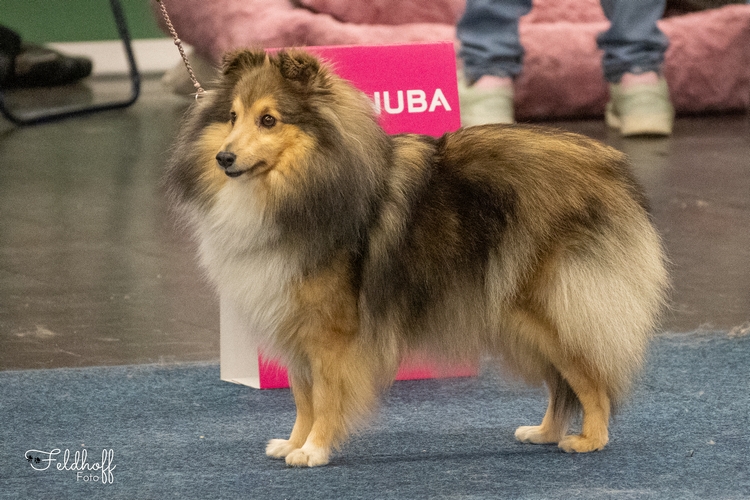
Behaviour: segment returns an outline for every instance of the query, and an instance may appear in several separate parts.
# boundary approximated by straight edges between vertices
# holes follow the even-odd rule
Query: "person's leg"
[[[670,42],[658,27],[657,21],[662,17],[667,0],[601,0],[602,7],[611,24],[609,29],[597,36],[597,44],[604,53],[602,63],[604,76],[610,83],[610,99],[606,111],[606,121],[609,126],[619,129],[623,136],[642,135],[671,135],[674,119],[674,109],[670,101],[668,87],[661,73],[664,56]]]
[[[605,52],[602,61],[605,78],[612,83],[619,83],[624,73],[640,74],[650,72],[660,72],[669,41],[658,27],[657,22],[663,15],[667,0],[601,0],[602,7],[611,24],[609,29],[597,37],[598,47]]]
[[[524,52],[519,39],[518,25],[520,17],[528,13],[532,6],[531,0],[467,0],[466,11],[457,26],[457,35],[461,42],[461,49],[459,54],[463,61],[463,77],[459,81],[462,115],[462,123],[466,126],[490,123],[510,123],[514,122],[513,97],[513,78],[521,72]]]
[[[519,18],[531,11],[532,0],[467,0],[465,13],[457,25],[457,35],[461,43],[460,56],[463,61],[465,75],[470,84],[485,75],[491,75],[505,77],[514,77],[521,72],[524,51],[519,40],[518,26]]]

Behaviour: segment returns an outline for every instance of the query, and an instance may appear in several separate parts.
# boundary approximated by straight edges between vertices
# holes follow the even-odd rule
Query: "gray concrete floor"
[[[103,113],[35,127],[16,128],[0,120],[0,370],[187,361],[218,360],[218,302],[202,278],[190,237],[175,227],[159,187],[162,169],[180,117],[189,101],[168,94],[155,79],[146,80],[141,98],[127,110]],[[651,200],[656,223],[664,238],[673,266],[673,307],[663,323],[664,331],[683,332],[698,330],[750,333],[750,121],[745,113],[728,115],[678,118],[673,137],[661,139],[621,139],[599,120],[557,122],[548,124],[588,135],[629,153]],[[66,92],[87,99],[104,97],[113,85],[92,83]],[[17,95],[17,103],[35,102],[39,94]],[[45,104],[55,100],[45,93]]]

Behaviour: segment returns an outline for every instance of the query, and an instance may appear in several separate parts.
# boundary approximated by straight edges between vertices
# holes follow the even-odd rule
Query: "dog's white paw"
[[[270,457],[279,459],[287,457],[291,452],[295,450],[295,447],[291,444],[289,440],[279,439],[273,439],[268,442],[266,449],[266,455]]]
[[[521,426],[516,429],[515,436],[518,441],[526,443],[539,444],[545,444],[558,443],[560,437],[551,435],[543,430],[541,426]]]
[[[287,465],[295,467],[312,467],[326,465],[329,461],[329,451],[324,448],[314,447],[306,444],[302,448],[294,450],[286,456],[286,461]]]

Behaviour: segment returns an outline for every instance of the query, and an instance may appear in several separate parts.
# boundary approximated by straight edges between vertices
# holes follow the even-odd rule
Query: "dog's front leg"
[[[310,467],[324,465],[328,463],[331,451],[335,443],[342,438],[345,433],[342,399],[344,392],[341,382],[341,375],[337,366],[324,367],[325,360],[317,359],[312,362],[313,381],[311,394],[312,398],[312,412],[314,419],[304,442],[299,448],[294,450],[286,456],[287,465],[301,467]]]
[[[286,463],[291,466],[318,466],[327,464],[332,450],[342,442],[358,423],[371,412],[377,398],[376,373],[377,367],[372,356],[363,355],[360,349],[356,349],[354,340],[350,339],[339,343],[333,342],[324,348],[315,349],[310,358],[310,364],[312,376],[312,400],[314,420],[309,433],[303,445],[286,456]]]
[[[377,398],[376,381],[383,366],[382,357],[372,346],[364,345],[359,333],[358,294],[352,287],[351,255],[344,253],[328,267],[322,268],[316,273],[305,277],[293,296],[299,312],[292,317],[284,331],[292,332],[298,358],[295,364],[305,370],[305,382],[310,385],[299,392],[295,388],[295,397],[298,407],[298,419],[289,444],[297,446],[297,439],[305,439],[303,444],[286,455],[286,464],[293,466],[319,466],[328,463],[331,451],[342,442],[357,423],[371,411]]]
[[[297,411],[296,420],[291,434],[288,440],[282,439],[274,439],[270,440],[266,448],[266,453],[269,457],[276,458],[285,458],[293,451],[303,446],[308,436],[313,425],[314,417],[312,395],[312,386],[309,380],[304,377],[297,376],[293,373],[289,373],[290,383]]]

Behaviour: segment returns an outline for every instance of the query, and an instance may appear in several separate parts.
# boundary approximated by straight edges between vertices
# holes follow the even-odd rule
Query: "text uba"
[[[421,89],[405,90],[407,91],[399,90],[395,92],[385,91],[382,92],[378,91],[374,92],[372,99],[376,113],[380,114],[384,111],[389,114],[433,112],[440,107],[445,111],[451,111],[451,107],[442,90],[439,87],[430,94]]]

